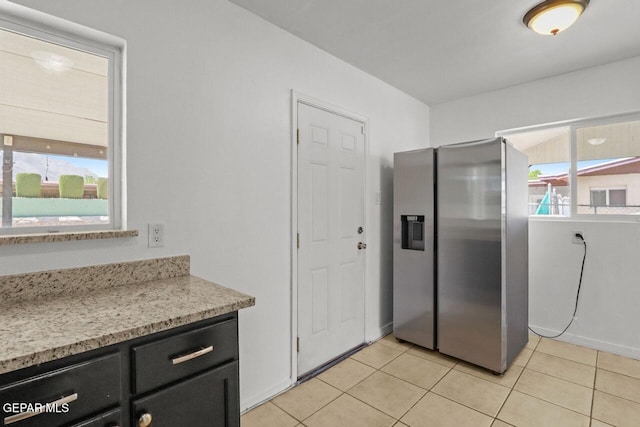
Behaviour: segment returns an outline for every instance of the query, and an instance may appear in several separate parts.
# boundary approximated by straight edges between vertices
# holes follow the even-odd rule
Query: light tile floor
[[[409,344],[397,342],[391,334],[314,378],[247,412],[241,419],[241,427],[392,427],[450,426],[455,427],[553,426],[566,427],[640,426],[640,361],[561,342],[530,336],[529,342],[505,374],[500,376],[453,358]]]

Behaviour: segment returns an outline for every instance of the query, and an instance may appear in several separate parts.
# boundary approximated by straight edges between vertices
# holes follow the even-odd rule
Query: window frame
[[[633,111],[631,112],[619,113],[595,117],[569,120],[531,126],[503,130],[495,132],[495,136],[503,137],[508,141],[510,135],[534,131],[563,127],[568,127],[570,136],[569,171],[569,185],[571,196],[571,204],[570,215],[564,216],[529,215],[529,218],[537,221],[576,221],[621,222],[630,222],[635,223],[640,222],[640,216],[636,215],[606,214],[577,214],[578,185],[577,164],[578,160],[577,145],[577,129],[582,128],[632,121],[640,121],[640,111]],[[609,198],[607,188],[607,201]]]
[[[109,224],[62,225],[53,227],[41,226],[0,227],[0,236],[22,234],[28,235],[37,234],[53,234],[79,232],[114,231],[126,229],[126,177],[125,146],[126,132],[125,127],[126,107],[126,41],[121,38],[35,10],[8,2],[1,2],[0,7],[0,28],[49,42],[103,57],[108,60],[108,125],[108,144],[107,148],[109,195],[108,203],[109,211]]]

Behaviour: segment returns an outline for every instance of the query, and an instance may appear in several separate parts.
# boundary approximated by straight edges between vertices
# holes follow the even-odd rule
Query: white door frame
[[[290,378],[293,385],[297,381],[298,373],[297,365],[298,307],[298,280],[297,276],[298,268],[297,236],[298,230],[297,210],[298,202],[298,164],[297,147],[298,103],[300,103],[360,122],[365,125],[364,146],[364,222],[363,226],[367,232],[367,240],[371,240],[372,235],[368,229],[369,219],[369,208],[370,199],[368,191],[369,171],[369,149],[370,127],[368,118],[296,91],[291,89],[291,111],[292,115],[291,128],[291,177],[292,181],[291,192],[291,288],[291,323],[290,327],[291,335],[291,374]],[[363,337],[365,341],[368,335],[367,322],[369,311],[366,303],[368,278],[367,267],[367,251],[364,251],[365,258],[364,263],[364,326]]]

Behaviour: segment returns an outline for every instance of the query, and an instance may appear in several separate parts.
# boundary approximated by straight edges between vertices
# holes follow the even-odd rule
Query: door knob
[[[359,242],[357,246],[359,250],[366,249],[367,247],[367,245],[365,243],[361,242]]]
[[[150,413],[146,412],[146,413],[141,414],[138,420],[138,426],[141,427],[147,427],[151,426],[152,420],[152,416]]]

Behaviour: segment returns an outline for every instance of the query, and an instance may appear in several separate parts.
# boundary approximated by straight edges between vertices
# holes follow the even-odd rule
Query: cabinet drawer
[[[70,366],[0,387],[0,402],[2,413],[2,425],[20,427],[43,426],[51,427],[63,425],[120,403],[121,395],[120,353],[117,353]],[[23,419],[18,414],[27,410],[37,409],[35,403],[41,406],[51,404],[39,413]],[[21,404],[32,404],[31,408],[19,408]]]
[[[223,366],[206,372],[156,392],[146,397],[133,401],[133,416],[132,425],[138,425],[138,419],[144,414],[150,418],[152,427],[175,427],[179,426],[200,427],[239,427],[238,361],[234,361]]]
[[[79,423],[75,424],[70,427],[118,427],[122,425],[121,410],[117,409],[107,412],[106,412],[97,416]]]
[[[132,348],[134,372],[134,393],[142,393],[228,361],[235,359],[238,351],[237,322],[236,317],[225,321],[156,341],[147,344],[136,346]]]

